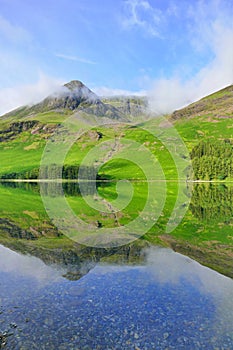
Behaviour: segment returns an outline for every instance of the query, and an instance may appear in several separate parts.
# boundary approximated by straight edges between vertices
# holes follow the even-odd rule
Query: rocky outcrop
[[[147,99],[144,97],[131,97],[118,96],[114,97],[104,98],[103,101],[107,104],[115,106],[120,113],[127,116],[136,117],[141,116],[147,114],[148,104]]]
[[[25,239],[32,240],[36,238],[34,234],[28,230],[24,229],[21,228],[12,222],[6,219],[2,218],[0,218],[0,232],[8,235],[9,237],[14,238]]]
[[[39,124],[39,122],[35,120],[31,120],[27,121],[15,122],[11,124],[10,125],[7,129],[5,129],[0,131],[0,142],[6,141],[14,139],[17,135],[25,131],[27,131]]]

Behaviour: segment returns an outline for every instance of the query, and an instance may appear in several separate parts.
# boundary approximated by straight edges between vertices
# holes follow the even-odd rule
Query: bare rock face
[[[58,92],[53,95],[49,96],[40,103],[34,106],[33,105],[33,109],[45,111],[51,110],[62,109],[76,110],[79,107],[81,103],[92,104],[98,101],[98,97],[88,88],[81,82],[77,80],[74,80],[64,85]]]
[[[103,100],[104,103],[109,105],[110,106],[115,106],[120,113],[127,116],[136,117],[140,116],[145,115],[148,113],[148,102],[146,98],[145,97],[133,96],[127,96],[129,97],[123,96],[115,96],[111,97],[105,97]]]
[[[30,230],[23,229],[7,219],[1,218],[0,219],[0,232],[2,233],[6,233],[9,237],[23,239],[32,240],[36,238],[30,231]]]
[[[30,130],[33,127],[37,125],[38,125],[38,121],[32,120],[28,121],[24,121],[11,123],[9,127],[5,129],[0,131],[0,142],[11,140],[15,138],[19,134],[22,132]]]

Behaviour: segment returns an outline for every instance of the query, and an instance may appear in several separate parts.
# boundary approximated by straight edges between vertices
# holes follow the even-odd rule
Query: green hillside
[[[186,107],[180,110],[173,112],[171,118],[175,120],[183,118],[188,119],[199,117],[207,117],[208,121],[212,120],[213,121],[217,120],[226,119],[232,117],[233,109],[233,85],[231,85],[214,93],[205,97],[198,101],[193,103]]]
[[[61,98],[51,96],[35,106],[20,108],[5,115],[0,118],[0,150],[1,160],[0,175],[2,179],[37,179],[44,150],[52,152],[50,167],[44,169],[48,174],[48,178],[55,178],[60,166],[57,161],[76,131],[83,131],[66,154],[63,164],[63,177],[66,181],[63,185],[66,199],[75,214],[89,224],[107,228],[127,225],[140,213],[147,200],[150,181],[157,184],[153,210],[154,216],[164,199],[164,206],[158,220],[141,239],[148,244],[158,244],[168,246],[197,260],[227,275],[232,277],[232,186],[199,184],[193,188],[192,197],[190,184],[184,181],[191,178],[191,168],[187,158],[189,153],[194,171],[194,179],[198,180],[226,182],[233,179],[233,146],[232,127],[233,113],[232,106],[233,90],[231,86],[207,97],[169,116],[163,117],[153,116],[146,113],[146,100],[142,98],[115,97],[101,100],[95,96],[85,87],[85,94],[81,96],[79,83],[71,83],[68,95]],[[1,203],[0,242],[19,251],[44,253],[48,250],[75,249],[74,242],[61,234],[52,224],[43,205],[37,185],[31,187],[27,184],[15,184],[14,189],[5,185],[0,185]],[[75,183],[70,182],[77,179],[80,165],[88,154],[90,163],[86,163],[84,169],[91,177],[98,170],[98,193],[111,206],[117,198],[117,180],[129,179],[133,187],[134,193],[132,200],[116,215],[111,213],[107,215],[87,204]],[[176,228],[170,233],[166,230],[172,217],[177,222]],[[64,133],[67,118],[75,121],[68,133]],[[129,197],[130,187],[125,187],[121,200]],[[87,183],[84,197],[90,195]],[[190,208],[186,207],[189,198],[191,201]],[[78,86],[77,97],[73,88]],[[104,114],[96,116],[96,110]],[[61,137],[60,145],[57,141],[56,137]],[[47,187],[54,191],[52,183]],[[55,200],[60,201],[59,192]],[[187,151],[182,143],[186,145]]]
[[[85,129],[86,125],[92,124],[97,120],[105,125],[86,132],[75,142],[67,155],[64,165],[79,167],[84,156],[94,147],[98,146],[103,142],[116,139],[119,144],[128,139],[142,144],[152,153],[156,156],[163,169],[166,178],[172,180],[177,179],[177,170],[171,152],[167,147],[167,143],[173,143],[168,138],[163,140],[155,135],[157,130],[166,133],[166,122],[161,129],[157,117],[147,116],[146,111],[146,100],[142,98],[129,98],[119,97],[101,100],[80,82],[75,81],[65,85],[66,92],[63,91],[61,96],[50,96],[40,103],[31,107],[23,107],[0,117],[0,150],[1,160],[0,177],[5,178],[37,178],[41,157],[47,141],[69,116],[76,116],[76,126]],[[214,166],[220,170],[206,169],[206,174],[199,169],[204,167],[205,162],[216,163],[216,153],[201,154],[198,159],[193,159],[194,169],[194,179],[227,180],[233,178],[233,166],[229,162],[229,154],[226,149],[232,148],[233,86],[228,87],[202,99],[179,111],[175,111],[172,115],[167,117],[179,133],[190,153],[195,155],[195,147],[204,142],[208,144],[206,148],[211,149],[210,145],[218,141],[218,148],[223,151],[220,157],[223,161]],[[99,170],[102,177],[119,179],[123,178],[134,179],[143,179],[143,174],[133,163],[126,160],[120,160],[120,153],[114,148],[112,153],[119,154],[118,159],[105,159],[105,165]],[[187,174],[183,174],[182,179],[187,178]],[[135,120],[147,120],[142,123]],[[224,172],[227,163],[228,171]],[[113,124],[117,119],[117,125]],[[151,134],[148,130],[152,130]]]
[[[172,212],[177,193],[177,183],[168,183],[167,198],[161,214],[157,221],[145,235],[135,242],[138,246],[147,246],[151,244],[157,244],[170,247],[177,251],[187,255],[208,266],[232,278],[232,197],[233,190],[232,186],[204,184],[196,184],[193,189],[191,204],[179,226],[170,234],[165,234],[165,228]],[[19,183],[0,184],[0,209],[1,213],[0,226],[0,243],[19,251],[37,255],[48,260],[51,255],[51,261],[55,254],[59,257],[79,251],[81,246],[61,233],[51,222],[44,207],[37,184]],[[145,190],[146,184],[138,183],[135,187],[135,194],[132,202],[123,210],[114,215],[101,213],[89,207],[82,196],[78,195],[77,189],[74,184],[64,184],[64,189],[67,201],[77,216],[88,223],[99,225],[107,228],[127,224],[136,216],[144,204],[147,194]],[[116,194],[114,184],[102,184],[98,190],[99,194],[105,198],[111,203],[115,198]],[[96,249],[97,254],[102,249]],[[57,193],[56,201],[60,198]]]

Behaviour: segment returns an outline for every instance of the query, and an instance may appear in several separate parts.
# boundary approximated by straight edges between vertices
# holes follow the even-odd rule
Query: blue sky
[[[0,114],[25,103],[39,100],[60,84],[77,78],[99,94],[132,93],[147,93],[157,111],[166,112],[185,104],[233,82],[233,0],[227,0],[60,0],[0,0]]]

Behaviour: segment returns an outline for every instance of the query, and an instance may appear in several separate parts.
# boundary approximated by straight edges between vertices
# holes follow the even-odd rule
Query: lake
[[[200,184],[194,186],[190,205],[180,225],[168,236],[164,230],[174,198],[175,188],[172,184],[161,216],[147,234],[125,246],[106,248],[87,247],[64,237],[51,222],[44,208],[37,184],[29,184],[3,183],[0,187],[1,202],[0,235],[0,338],[1,349],[61,349],[188,349],[233,349],[233,308],[232,251],[232,186]],[[108,227],[116,218],[97,216],[95,212],[88,212],[82,204],[77,185],[64,185],[66,197],[76,214],[85,216],[85,221],[92,220]],[[111,187],[107,186],[99,191],[113,197]],[[126,220],[122,212],[116,225],[122,220]],[[129,218],[131,210],[124,214]],[[170,248],[161,247],[161,244],[169,246]],[[212,268],[201,265],[199,262]]]

